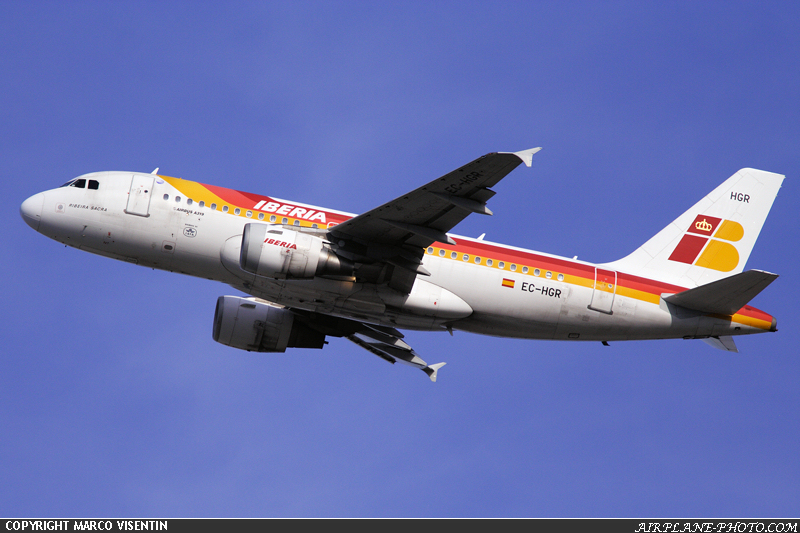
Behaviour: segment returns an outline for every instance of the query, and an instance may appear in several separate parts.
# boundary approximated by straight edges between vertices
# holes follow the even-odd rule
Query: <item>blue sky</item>
[[[0,2],[0,156],[3,180],[0,408],[0,516],[797,516],[800,507],[798,313],[798,142],[800,131],[800,6],[793,2],[397,2],[187,3],[182,2]],[[531,169],[519,168],[494,188],[493,217],[469,217],[454,232],[590,261],[612,261],[632,251],[737,170],[749,166],[788,176],[747,265],[782,275],[752,303],[778,318],[779,333],[738,339],[740,354],[724,353],[697,341],[659,341],[611,344],[521,341],[464,334],[410,333],[406,337],[427,361],[448,361],[434,386],[417,370],[387,363],[340,339],[321,350],[296,350],[274,355],[241,352],[212,342],[211,325],[216,296],[236,293],[222,284],[138,267],[66,248],[33,232],[18,216],[23,199],[83,173],[102,170],[151,171],[353,212],[366,211],[488,152],[518,150],[543,145]]]

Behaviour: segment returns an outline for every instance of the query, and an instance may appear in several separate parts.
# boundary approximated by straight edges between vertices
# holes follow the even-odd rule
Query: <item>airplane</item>
[[[462,331],[501,337],[602,342],[653,339],[700,339],[719,349],[737,353],[734,336],[777,331],[776,318],[747,304],[777,277],[775,273],[743,269],[785,176],[749,168],[741,169],[627,257],[608,263],[596,264],[448,233],[469,214],[493,215],[487,206],[495,185],[523,162],[529,168],[539,147],[518,152],[492,152],[361,215],[161,175],[118,171],[86,174],[24,200],[20,208],[22,219],[36,231],[67,246],[134,264],[223,282],[250,296],[221,295],[217,300],[211,337],[221,344],[248,351],[284,353],[287,348],[323,348],[327,337],[343,337],[392,364],[400,362],[423,370],[434,383],[444,362],[429,365],[405,341],[401,330]]]

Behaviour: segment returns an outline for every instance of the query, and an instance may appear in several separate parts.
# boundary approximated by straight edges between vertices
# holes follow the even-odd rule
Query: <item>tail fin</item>
[[[685,287],[697,287],[742,272],[784,178],[783,175],[748,168],[740,170],[630,255],[607,265],[615,270],[662,281]]]

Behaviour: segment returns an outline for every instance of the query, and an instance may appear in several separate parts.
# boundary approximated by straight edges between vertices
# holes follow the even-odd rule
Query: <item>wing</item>
[[[293,309],[292,313],[304,324],[310,328],[326,336],[343,337],[392,364],[399,362],[421,369],[428,375],[432,382],[436,382],[438,369],[447,364],[443,362],[429,366],[403,339],[403,334],[394,328],[369,324],[348,319]]]
[[[496,193],[489,189],[524,161],[530,168],[533,155],[542,148],[535,148],[515,153],[489,153],[409,193],[331,228],[328,238],[339,246],[337,252],[357,262],[384,262],[406,271],[404,275],[395,275],[390,283],[396,289],[408,292],[417,274],[430,275],[420,264],[425,248],[435,242],[456,244],[446,233],[471,213],[492,214],[485,204]]]

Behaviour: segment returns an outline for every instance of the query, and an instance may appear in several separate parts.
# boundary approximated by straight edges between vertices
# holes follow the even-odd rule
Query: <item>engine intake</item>
[[[324,240],[304,233],[265,224],[249,223],[244,228],[240,257],[240,266],[243,270],[261,276],[276,278],[297,278],[306,279],[324,275],[334,275],[347,276],[352,274],[354,267],[352,262],[335,254]]]
[[[326,336],[295,319],[295,315],[287,309],[271,305],[252,298],[243,298],[232,296],[222,296],[218,298],[215,312],[212,337],[215,341],[228,346],[249,351],[268,352],[285,352],[286,348],[323,348]]]

